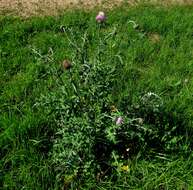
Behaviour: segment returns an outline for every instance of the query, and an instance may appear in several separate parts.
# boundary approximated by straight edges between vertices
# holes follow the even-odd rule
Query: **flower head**
[[[117,108],[113,105],[110,107],[111,111],[112,112],[117,112]]]
[[[123,124],[123,118],[122,117],[118,117],[116,120],[116,125],[120,125]]]
[[[71,62],[68,60],[64,60],[62,64],[62,65],[65,70],[69,70],[72,66]]]
[[[129,171],[129,166],[127,165],[123,165],[121,168],[122,171],[127,172]]]
[[[105,13],[101,11],[100,11],[96,17],[96,21],[99,23],[101,23],[105,21],[106,19]]]

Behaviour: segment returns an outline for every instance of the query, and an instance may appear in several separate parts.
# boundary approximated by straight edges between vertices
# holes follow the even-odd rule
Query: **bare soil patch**
[[[84,8],[89,9],[94,7],[105,8],[110,8],[114,6],[117,6],[124,2],[129,4],[131,5],[135,5],[143,1],[144,3],[144,0],[0,0],[0,12],[10,12],[18,14],[22,16],[41,15],[52,15],[57,13],[58,11],[66,9],[75,7],[78,8]],[[179,4],[189,4],[187,5],[193,4],[193,0],[146,0],[146,2],[164,4],[164,5]]]

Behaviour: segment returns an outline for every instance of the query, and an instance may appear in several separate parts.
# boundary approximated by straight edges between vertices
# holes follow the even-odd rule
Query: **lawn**
[[[0,159],[0,188],[5,189],[32,189],[36,190],[83,189],[105,189],[184,190],[193,189],[193,127],[193,20],[193,6],[174,6],[168,7],[140,5],[136,7],[120,7],[106,12],[107,18],[104,23],[97,23],[95,18],[98,11],[70,10],[56,16],[34,17],[26,18],[6,16],[0,16]]]

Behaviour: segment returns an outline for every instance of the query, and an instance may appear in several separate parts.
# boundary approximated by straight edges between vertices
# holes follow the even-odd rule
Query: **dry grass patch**
[[[139,3],[144,2],[144,0],[0,0],[0,12],[6,13],[9,12],[23,16],[40,15],[52,15],[58,13],[58,11],[63,10],[70,8],[76,7],[77,8],[84,8],[89,9],[94,7],[103,8],[112,8],[113,6],[117,6],[123,3],[126,3],[130,5],[135,5]],[[145,2],[150,3],[156,3],[164,5],[179,4],[181,5],[184,4],[188,5],[193,4],[193,0],[145,0]]]
[[[159,34],[155,33],[152,33],[148,35],[149,39],[152,43],[159,43],[161,39],[161,36]]]
[[[23,16],[40,15],[52,15],[57,13],[58,11],[67,9],[72,8],[84,8],[89,9],[97,6],[103,8],[111,7],[114,6],[118,5],[124,1],[122,0],[113,0],[109,1],[99,0],[0,0],[0,12],[13,12]]]

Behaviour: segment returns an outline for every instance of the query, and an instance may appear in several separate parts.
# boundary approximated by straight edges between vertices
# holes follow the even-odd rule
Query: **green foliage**
[[[1,173],[0,184],[5,189],[113,189],[192,189],[192,132],[193,110],[192,97],[192,60],[193,56],[192,49],[193,40],[192,35],[192,7],[157,8],[153,7],[140,6],[136,8],[117,8],[109,12],[107,22],[101,25],[95,23],[95,12],[72,11],[56,17],[30,18],[25,20],[3,16],[0,19],[0,95],[0,142],[1,154],[0,168]],[[73,66],[69,69],[64,69],[61,63],[67,58]],[[121,117],[123,122],[116,124],[117,119]]]

